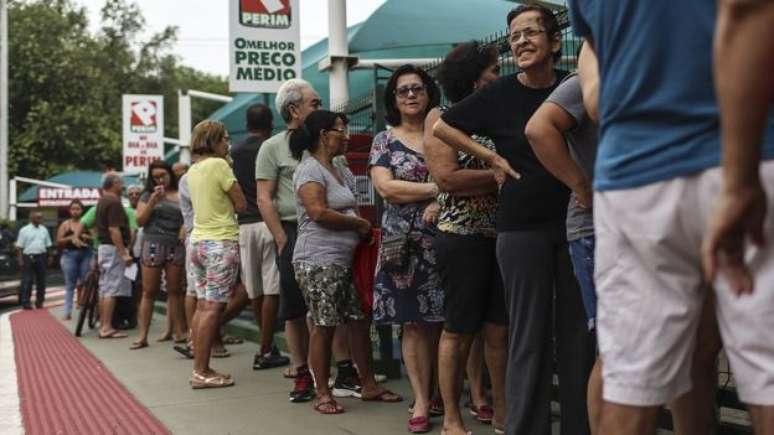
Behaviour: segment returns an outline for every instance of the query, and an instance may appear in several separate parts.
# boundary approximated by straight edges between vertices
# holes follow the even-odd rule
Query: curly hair
[[[440,104],[440,91],[432,78],[422,69],[416,66],[409,64],[405,64],[395,70],[388,81],[386,86],[384,95],[385,115],[385,119],[388,124],[392,126],[398,126],[402,123],[401,115],[396,106],[396,91],[398,79],[402,76],[410,74],[415,74],[419,76],[425,86],[429,99],[428,105],[425,110],[425,114]]]
[[[492,45],[483,45],[476,41],[471,41],[459,45],[450,51],[439,67],[437,75],[438,82],[451,104],[462,100],[473,92],[475,83],[486,69],[497,63],[498,59],[498,53],[496,47]]]

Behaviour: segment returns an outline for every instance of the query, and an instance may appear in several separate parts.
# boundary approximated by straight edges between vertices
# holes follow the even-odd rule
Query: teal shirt
[[[51,238],[48,230],[45,226],[41,225],[36,226],[31,223],[22,228],[20,231],[15,245],[20,249],[24,255],[33,255],[46,253],[48,249],[52,246]]]

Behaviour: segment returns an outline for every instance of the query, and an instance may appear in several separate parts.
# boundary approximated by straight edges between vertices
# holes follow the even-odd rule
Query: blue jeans
[[[580,287],[582,298],[588,321],[589,330],[594,329],[596,316],[597,298],[594,277],[594,264],[595,236],[589,236],[569,242],[569,249],[574,271]]]
[[[72,311],[75,288],[78,282],[83,283],[91,268],[91,262],[93,255],[92,249],[65,249],[62,253],[60,263],[65,279],[65,315],[70,315]]]

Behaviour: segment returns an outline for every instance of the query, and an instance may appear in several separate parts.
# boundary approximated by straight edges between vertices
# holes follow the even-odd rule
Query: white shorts
[[[709,287],[702,279],[700,248],[714,204],[721,187],[721,169],[714,168],[695,175],[652,184],[638,188],[594,193],[595,230],[597,239],[595,280],[598,294],[598,342],[603,363],[604,399],[610,402],[635,406],[654,406],[668,402],[691,388],[690,368],[702,306]],[[774,161],[761,166],[761,175],[769,205],[765,226],[768,243],[761,249],[749,246],[746,257],[754,274],[755,290],[753,295],[736,297],[722,278],[713,283],[717,299],[716,313],[722,338],[741,400],[749,404],[774,405],[774,209]]]
[[[264,222],[244,224],[239,226],[240,231],[239,238],[241,266],[241,276],[248,296],[251,300],[264,295],[279,295],[280,287],[280,281],[276,258],[276,248],[272,234]]]
[[[191,262],[191,251],[192,251],[190,238],[190,234],[186,235],[185,244],[185,263],[186,285],[186,295],[189,296],[196,297],[196,280],[193,266]]]

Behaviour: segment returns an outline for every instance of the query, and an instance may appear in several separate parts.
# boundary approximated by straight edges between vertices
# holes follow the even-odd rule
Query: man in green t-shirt
[[[132,197],[135,196],[139,201],[139,194],[142,189],[138,186],[130,186],[127,190],[127,194],[130,199],[130,206],[124,207],[124,209],[128,219],[130,228],[132,234],[132,238],[129,246],[131,246],[137,232],[138,228],[135,209],[138,201],[132,201]],[[81,217],[80,222],[82,224],[84,229],[91,231],[93,235],[93,243],[95,250],[99,245],[99,237],[92,231],[95,227],[96,215],[96,206],[93,206]]]

